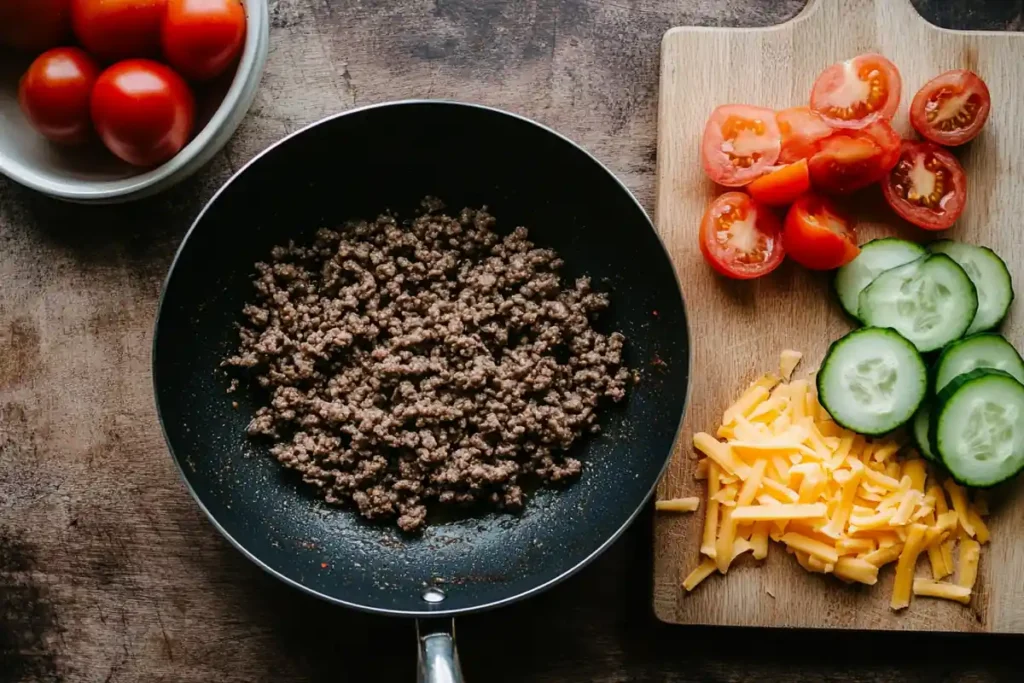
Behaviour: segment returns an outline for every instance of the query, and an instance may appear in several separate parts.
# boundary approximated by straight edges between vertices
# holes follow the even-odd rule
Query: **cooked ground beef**
[[[534,247],[522,226],[503,237],[494,231],[495,219],[484,210],[464,209],[456,218],[442,214],[439,201],[424,202],[425,213],[401,225],[392,214],[319,231],[312,245],[274,247],[269,262],[256,264],[255,301],[245,306],[238,351],[223,364],[246,369],[268,393],[268,405],[260,407],[248,428],[249,435],[272,439],[271,451],[282,464],[297,471],[330,503],[353,504],[367,519],[394,519],[406,532],[422,529],[431,502],[464,504],[482,501],[511,510],[523,506],[523,481],[534,476],[544,483],[564,482],[581,473],[581,462],[565,452],[584,431],[598,432],[597,409],[601,401],[622,401],[630,376],[622,360],[623,334],[599,334],[590,322],[608,303],[607,295],[593,291],[588,277],[564,288],[557,273],[563,263],[553,250]]]

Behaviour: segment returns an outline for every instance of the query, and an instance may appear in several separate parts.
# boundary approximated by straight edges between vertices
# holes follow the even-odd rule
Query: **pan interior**
[[[209,205],[186,239],[167,281],[154,341],[154,378],[158,405],[170,448],[197,500],[231,540],[265,568],[325,598],[364,609],[412,614],[437,614],[477,609],[513,599],[566,575],[606,545],[634,515],[658,479],[672,447],[685,402],[689,369],[686,318],[672,265],[641,207],[607,170],[567,140],[531,122],[487,108],[437,102],[397,104],[352,112],[320,123],[272,148],[235,177]],[[415,538],[318,501],[297,476],[282,469],[261,444],[247,439],[244,430],[261,398],[249,387],[227,395],[228,380],[217,366],[235,345],[241,308],[250,295],[254,262],[265,259],[275,243],[310,240],[315,229],[391,209],[408,214],[428,193],[444,200],[450,210],[488,205],[502,232],[524,224],[537,245],[555,248],[566,261],[563,278],[591,275],[597,289],[611,292],[612,303],[597,327],[627,335],[627,363],[642,375],[625,402],[602,413],[602,435],[583,438],[576,448],[584,462],[583,477],[563,490],[543,489],[532,494],[521,514],[456,515],[433,524]],[[433,604],[423,599],[428,586],[443,589],[445,600]]]

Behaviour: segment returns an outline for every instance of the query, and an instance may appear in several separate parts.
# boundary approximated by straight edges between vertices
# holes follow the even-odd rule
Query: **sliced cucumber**
[[[1024,361],[1014,347],[1000,335],[993,333],[979,333],[954,342],[945,347],[935,364],[934,383],[934,390],[937,394],[955,377],[979,368],[997,369],[1008,373],[1020,382],[1024,382]]]
[[[965,334],[972,334],[994,328],[1004,319],[1014,298],[1011,275],[1004,261],[990,248],[946,240],[942,240],[929,244],[928,248],[931,252],[946,254],[956,261],[965,271],[977,289],[978,308],[975,318]]]
[[[974,286],[964,270],[951,258],[943,254],[935,254],[883,272],[860,293],[858,316],[866,325],[893,328],[913,343],[921,353],[936,350],[961,337],[972,323],[978,306],[977,294]]]
[[[922,403],[913,419],[912,428],[912,435],[914,440],[921,455],[930,461],[937,462],[938,460],[931,447],[930,438],[930,418],[932,409],[931,402],[926,400]]]
[[[848,314],[858,318],[859,295],[878,275],[887,270],[914,261],[927,255],[926,249],[921,245],[897,238],[883,238],[870,241],[861,246],[859,255],[852,261],[837,271],[833,284],[841,304]]]
[[[925,365],[914,345],[894,330],[874,327],[866,327],[852,332],[831,345],[817,376],[817,384],[820,401],[836,422],[849,429],[865,435],[881,435],[893,430],[909,421],[924,399],[927,387],[927,373]]]
[[[1010,375],[999,370],[978,369],[952,379],[937,397],[931,423],[930,439],[935,451],[955,479],[962,484],[975,487],[989,487],[1010,479],[1024,468],[1024,386]]]

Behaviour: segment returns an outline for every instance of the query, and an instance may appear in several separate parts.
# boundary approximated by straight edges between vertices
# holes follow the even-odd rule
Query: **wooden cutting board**
[[[662,48],[656,222],[678,269],[688,307],[693,345],[693,387],[685,427],[670,467],[657,492],[661,498],[703,494],[702,482],[694,481],[693,432],[716,429],[723,409],[760,373],[777,369],[779,351],[791,347],[805,353],[798,375],[816,370],[829,343],[851,329],[830,293],[828,276],[808,272],[788,263],[767,278],[747,283],[718,278],[702,261],[697,238],[699,222],[710,200],[720,191],[701,173],[699,142],[705,120],[716,105],[735,102],[778,108],[806,104],[814,78],[829,64],[866,52],[882,52],[897,64],[903,76],[903,102],[894,126],[908,137],[907,109],[914,94],[930,78],[953,67],[973,69],[987,81],[993,100],[992,113],[983,135],[958,153],[968,173],[969,195],[966,212],[946,236],[993,247],[1008,263],[1018,287],[1024,286],[1024,181],[1020,156],[1024,151],[1024,34],[946,31],[927,23],[906,0],[810,0],[808,8],[787,24],[761,29],[675,28],[665,35]],[[833,578],[806,573],[775,544],[763,565],[746,556],[724,576],[713,575],[688,596],[680,586],[681,578],[697,564],[702,515],[659,514],[656,519],[654,605],[658,618],[670,623],[792,627],[1024,633],[1024,480],[1003,493],[991,516],[993,542],[983,549],[979,585],[970,606],[919,598],[901,614],[888,609],[894,570],[887,567],[875,587],[848,587]],[[896,220],[875,187],[854,198],[862,242],[886,234],[922,240],[933,236]],[[1019,349],[1024,348],[1024,296],[1019,296],[1003,331]]]

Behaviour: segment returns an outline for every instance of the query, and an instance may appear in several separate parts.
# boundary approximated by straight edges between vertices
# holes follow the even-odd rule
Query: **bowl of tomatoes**
[[[0,0],[0,173],[25,186],[56,198],[79,203],[115,203],[135,200],[160,192],[183,180],[209,161],[233,135],[254,100],[269,50],[269,10],[267,0]]]

